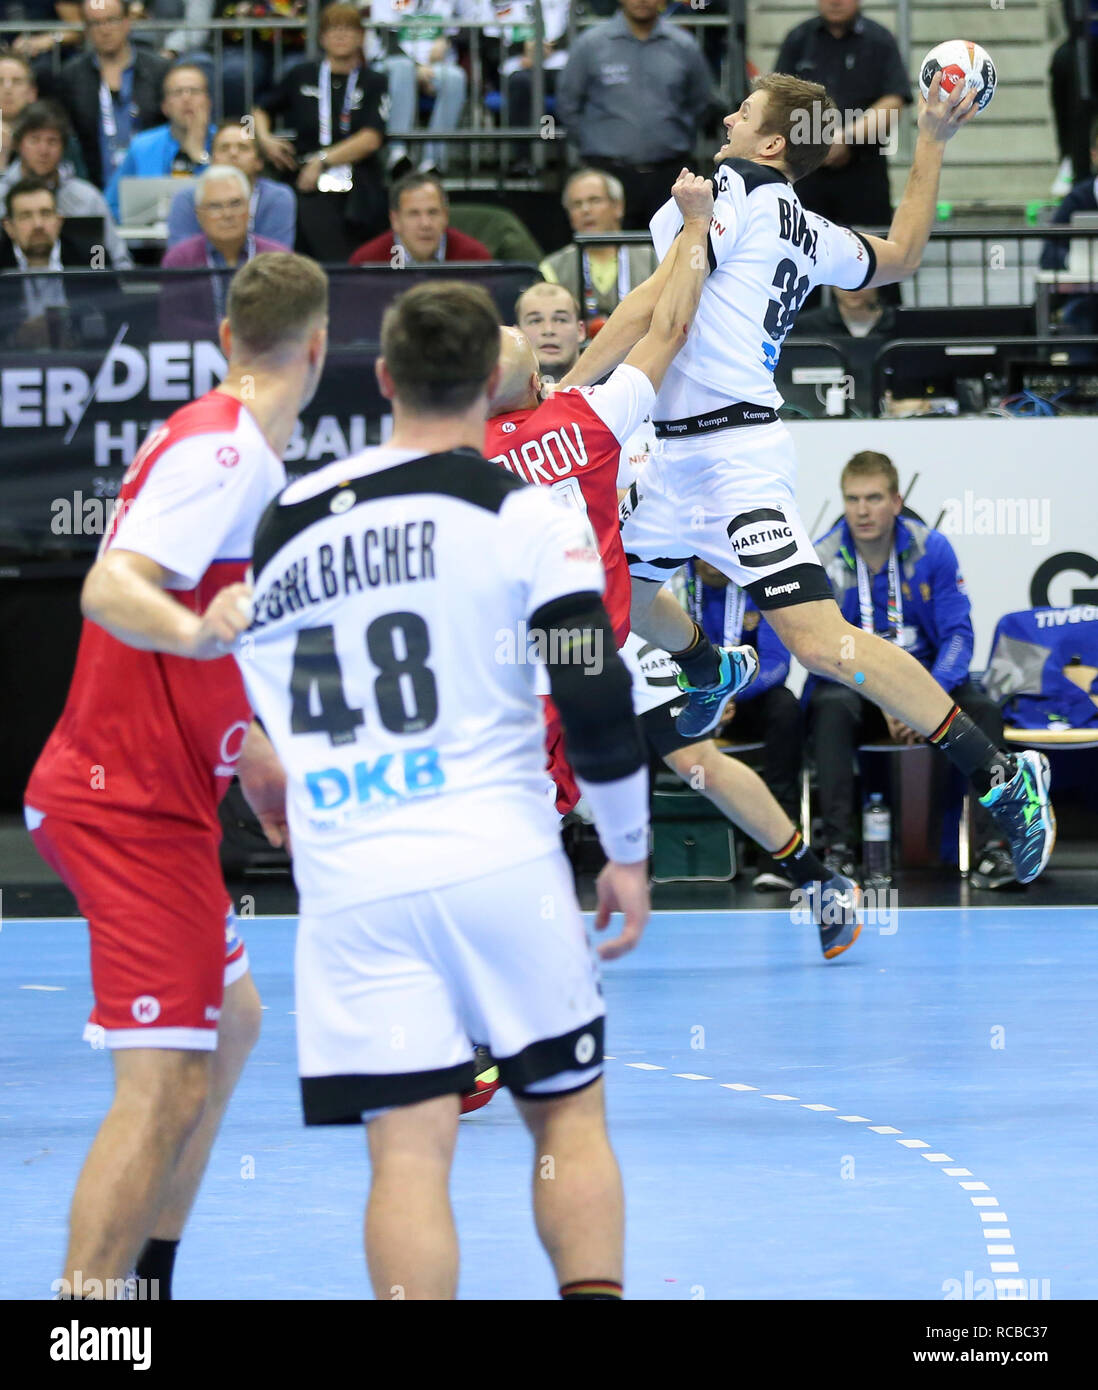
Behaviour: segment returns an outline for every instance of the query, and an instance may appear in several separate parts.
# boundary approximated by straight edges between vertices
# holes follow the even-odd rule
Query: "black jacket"
[[[99,136],[99,93],[100,75],[93,54],[86,53],[65,63],[50,95],[67,109],[87,167],[89,181],[102,190],[112,171],[103,172]],[[163,80],[170,66],[167,60],[134,44],[134,72],[133,101],[137,108],[136,130],[143,130],[165,123],[161,108]]]

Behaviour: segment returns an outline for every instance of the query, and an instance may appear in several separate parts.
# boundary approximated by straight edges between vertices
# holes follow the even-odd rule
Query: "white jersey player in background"
[[[624,931],[600,949],[609,958],[633,947],[647,918],[648,780],[628,683],[600,597],[604,576],[587,518],[482,457],[487,401],[498,377],[499,321],[480,288],[442,282],[401,295],[385,314],[377,374],[396,421],[391,441],[293,483],[270,507],[255,538],[253,623],[239,657],[246,684],[288,775],[287,808],[301,908],[296,960],[298,1050],[306,1124],[366,1124],[373,1171],[366,1223],[367,1262],[377,1297],[453,1298],[459,1261],[448,1187],[461,1095],[473,1084],[473,1037],[488,1046],[536,1142],[535,1161],[554,1156],[555,1180],[534,1183],[537,1226],[566,1299],[621,1297],[623,1214],[620,1175],[606,1136],[602,1085],[603,1001],[554,813],[543,795],[543,726],[533,673],[542,660],[609,862],[598,880],[598,928],[621,905]]]
[[[913,165],[887,238],[861,235],[802,209],[792,184],[824,161],[835,107],[822,86],[775,73],[758,81],[740,109],[724,119],[728,139],[717,155],[716,195],[710,239],[710,273],[688,342],[667,373],[652,414],[663,448],[645,467],[645,485],[622,534],[633,577],[632,629],[675,655],[689,701],[679,720],[680,731],[700,737],[718,724],[735,680],[726,656],[709,643],[691,618],[651,606],[664,578],[694,554],[748,590],[788,650],[810,671],[849,686],[943,749],[970,780],[1008,839],[1019,882],[1033,880],[1044,868],[1055,840],[1047,758],[1031,751],[1014,755],[998,750],[913,657],[892,642],[861,632],[843,619],[795,506],[796,461],[790,435],[776,413],[782,401],[772,378],[782,342],[807,294],[819,283],[857,290],[898,282],[915,274],[931,231],[945,146],[974,112],[974,94],[940,98],[938,77],[921,107]],[[650,281],[632,293],[563,384],[586,385],[614,366],[648,326],[653,290]],[[652,218],[653,241],[662,258],[673,247],[679,223],[673,201]]]

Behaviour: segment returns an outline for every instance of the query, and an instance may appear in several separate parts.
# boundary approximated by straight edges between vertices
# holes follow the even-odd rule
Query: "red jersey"
[[[556,392],[535,409],[501,415],[487,421],[485,455],[527,481],[549,487],[586,513],[595,534],[606,577],[605,604],[619,648],[628,637],[631,588],[629,572],[619,534],[617,476],[622,447],[650,413],[656,394],[647,376],[636,368],[621,365],[600,387]]]
[[[64,710],[32,773],[25,800],[35,810],[72,821],[93,821],[121,836],[216,831],[218,804],[232,777],[252,714],[235,658],[199,661],[130,648],[90,620],[84,622],[72,684]],[[286,483],[284,470],[248,410],[235,398],[215,390],[178,411],[141,446],[124,478],[117,509],[101,547],[140,552],[173,573],[172,596],[191,611],[202,613],[220,589],[243,578],[250,563],[253,537],[261,512]]]

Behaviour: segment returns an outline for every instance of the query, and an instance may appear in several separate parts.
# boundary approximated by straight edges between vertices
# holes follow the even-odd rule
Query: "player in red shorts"
[[[484,454],[531,483],[549,486],[567,502],[585,512],[593,528],[606,574],[605,604],[619,648],[628,637],[631,582],[619,531],[617,476],[622,447],[646,420],[668,367],[686,340],[707,274],[706,248],[713,204],[712,183],[683,170],[672,191],[685,221],[672,266],[660,276],[661,287],[649,330],[604,384],[576,391],[557,391],[545,400],[537,360],[530,342],[520,329],[502,329],[500,381],[491,399]],[[580,796],[566,759],[559,715],[546,697],[545,708],[549,770],[557,789],[557,809],[563,814],[575,806]],[[748,684],[759,668],[753,648],[733,649],[742,674],[736,692]],[[655,600],[680,610],[669,592]]]
[[[230,364],[222,385],[174,414],[140,448],[125,476],[117,511],[82,591],[83,632],[66,707],[32,773],[25,797],[27,822],[39,851],[69,886],[89,924],[94,1005],[86,1037],[111,1051],[115,1077],[114,1100],[86,1159],[73,1200],[62,1288],[112,1292],[131,1270],[160,1282],[160,1297],[168,1296],[175,1251],[230,1093],[259,1032],[260,1004],[220,871],[218,803],[235,772],[273,844],[285,841],[284,776],[265,736],[254,723],[237,663],[226,653],[251,620],[245,579],[258,518],[286,482],[281,458],[323,368],[327,337],[328,278],[312,261],[282,252],[257,256],[233,278],[220,342]]]

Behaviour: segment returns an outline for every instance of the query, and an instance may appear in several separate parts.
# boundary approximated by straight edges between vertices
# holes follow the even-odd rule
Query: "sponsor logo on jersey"
[[[439,749],[429,747],[406,751],[402,754],[385,753],[372,761],[364,759],[354,763],[349,769],[334,767],[307,772],[304,779],[314,810],[325,813],[336,811],[343,813],[341,818],[384,809],[392,809],[414,797],[438,793],[445,784],[445,774],[441,767]]]
[[[501,430],[505,433],[514,433],[517,429],[517,425],[512,421],[506,421],[501,425]]]
[[[589,546],[568,548],[564,553],[564,560],[583,563],[595,563],[601,559],[596,548]]]
[[[216,456],[217,461],[220,466],[231,469],[236,467],[240,460],[240,455],[238,450],[232,446],[224,446],[218,449]]]
[[[142,995],[133,1000],[131,1007],[132,1016],[139,1024],[146,1025],[153,1023],[160,1015],[161,1007],[157,998],[150,995]]]
[[[750,568],[770,567],[792,557],[796,553],[797,545],[792,528],[781,508],[758,508],[748,512],[739,514],[728,525],[727,532],[739,563]]]
[[[590,1033],[584,1033],[576,1042],[574,1050],[575,1059],[579,1065],[586,1066],[590,1064],[596,1052],[596,1044],[594,1036]]]
[[[765,596],[769,598],[799,591],[801,587],[800,582],[794,581],[783,585],[775,586],[767,585],[764,589]]]

